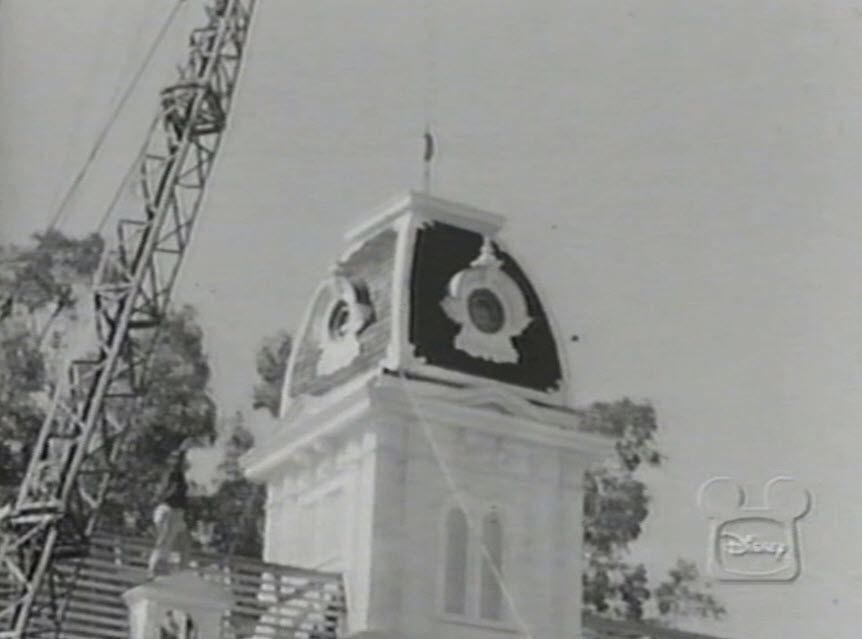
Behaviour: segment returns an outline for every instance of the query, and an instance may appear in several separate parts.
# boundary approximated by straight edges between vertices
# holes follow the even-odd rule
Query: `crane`
[[[2,536],[0,547],[0,639],[58,636],[75,578],[54,568],[57,559],[84,556],[98,522],[100,509],[122,457],[124,437],[135,425],[136,406],[146,389],[147,365],[189,242],[223,134],[245,50],[255,0],[215,0],[205,7],[206,25],[191,31],[188,55],[179,68],[177,81],[160,92],[158,111],[141,152],[139,183],[144,203],[135,217],[119,220],[115,247],[106,250],[94,280],[93,297],[97,346],[94,356],[72,361],[57,384],[15,501],[8,505],[0,517]]]

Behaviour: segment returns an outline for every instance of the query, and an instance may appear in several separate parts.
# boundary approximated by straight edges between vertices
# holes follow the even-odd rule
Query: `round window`
[[[488,288],[478,288],[471,292],[467,301],[469,316],[474,325],[482,332],[490,334],[498,332],[504,326],[505,314],[503,306],[497,295]]]
[[[339,300],[331,310],[328,321],[328,332],[331,339],[336,340],[341,339],[347,335],[350,316],[350,310],[347,302],[343,300]]]

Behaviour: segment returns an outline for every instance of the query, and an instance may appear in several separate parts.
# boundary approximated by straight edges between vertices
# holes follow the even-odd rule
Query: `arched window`
[[[502,620],[502,592],[500,581],[502,574],[502,551],[503,545],[502,528],[499,516],[495,510],[485,516],[482,522],[481,538],[484,548],[482,554],[480,585],[479,616],[484,619],[495,620]]]
[[[456,507],[451,509],[448,513],[446,523],[445,572],[444,581],[444,612],[452,614],[465,614],[466,593],[467,585],[467,561],[468,527],[466,516],[462,510]]]

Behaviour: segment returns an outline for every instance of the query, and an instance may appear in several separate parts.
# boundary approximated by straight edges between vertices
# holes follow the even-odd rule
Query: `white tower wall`
[[[393,381],[388,388],[363,389],[339,403],[339,409],[293,425],[295,431],[310,431],[306,440],[271,442],[268,458],[248,467],[252,474],[268,478],[269,496],[265,558],[270,561],[344,573],[348,599],[348,632],[374,631],[385,637],[479,639],[517,635],[558,639],[579,637],[582,533],[582,476],[588,462],[608,451],[605,441],[503,412],[505,407],[476,406],[462,391],[432,392],[420,383]],[[444,612],[446,515],[454,506],[465,510],[469,524],[466,612],[461,616]],[[478,609],[482,555],[480,539],[482,517],[497,512],[502,528],[503,619],[481,619]],[[511,398],[498,397],[499,402],[512,404]]]
[[[350,235],[350,246],[317,291],[295,342],[283,389],[283,409],[271,435],[243,458],[247,475],[268,485],[265,558],[270,561],[343,573],[347,592],[348,632],[357,636],[408,639],[486,639],[515,636],[555,639],[580,638],[583,473],[590,463],[613,452],[607,439],[580,431],[578,414],[565,405],[568,381],[550,317],[534,286],[498,237],[502,217],[413,192],[398,200]]]

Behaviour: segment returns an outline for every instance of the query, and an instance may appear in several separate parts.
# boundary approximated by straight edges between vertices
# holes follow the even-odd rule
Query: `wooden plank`
[[[340,581],[341,575],[336,572],[329,572],[271,563],[248,557],[235,556],[230,559],[229,564],[232,571],[245,570],[254,574],[260,574],[264,572],[273,572],[277,574],[287,574],[322,581],[331,580]],[[98,533],[91,538],[91,547],[95,550],[113,553],[115,549],[121,552],[133,551],[133,554],[145,563],[149,556],[153,543],[152,539],[140,536],[129,536],[106,533]],[[228,564],[222,555],[203,553],[191,553],[192,559],[224,566]]]
[[[97,628],[86,622],[74,620],[68,620],[64,625],[61,634],[61,639],[128,639],[129,634],[127,629],[122,631]]]
[[[234,630],[226,632],[223,639],[238,639],[252,634],[256,631],[265,636],[303,639],[313,635],[335,637],[336,618],[343,612],[345,607],[340,575],[273,564],[249,558],[232,558],[228,560],[220,556],[195,552],[191,560],[204,579],[228,588],[234,598],[234,607],[226,616],[226,621]],[[142,538],[100,534],[93,537],[88,557],[58,563],[57,568],[62,575],[69,577],[78,572],[61,639],[128,639],[128,613],[120,594],[146,580],[146,570],[152,541]]]
[[[70,605],[70,610],[79,610],[101,614],[110,615],[115,617],[119,614],[126,617],[127,611],[124,601],[118,597],[114,600],[102,600],[94,598],[88,598],[76,596]]]
[[[116,615],[116,610],[109,609],[106,615],[104,607],[91,606],[87,606],[79,601],[66,612],[66,619],[84,620],[99,627],[104,626],[128,630],[128,619],[126,614],[119,616]]]

